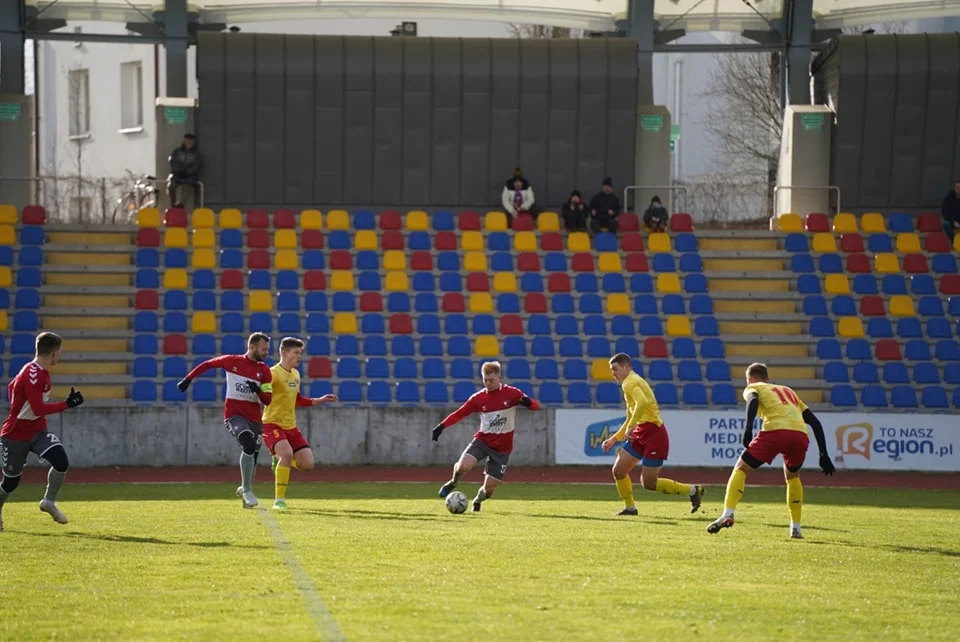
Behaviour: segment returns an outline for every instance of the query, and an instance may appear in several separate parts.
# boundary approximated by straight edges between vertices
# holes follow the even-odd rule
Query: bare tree
[[[509,24],[508,27],[512,33],[516,38],[530,39],[552,39],[581,38],[585,36],[585,31],[581,29],[574,29],[563,27],[554,27],[545,25],[525,24]]]

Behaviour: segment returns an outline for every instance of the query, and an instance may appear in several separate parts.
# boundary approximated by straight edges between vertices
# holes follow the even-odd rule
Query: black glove
[[[439,424],[433,428],[432,433],[432,440],[436,442],[439,438],[445,427],[441,424]]]
[[[527,396],[525,395],[520,398],[519,403],[525,407],[529,409],[532,405],[531,399]]]
[[[192,382],[190,378],[185,378],[178,382],[177,387],[180,392],[186,392],[190,386]]]
[[[84,403],[84,399],[81,393],[73,388],[72,387],[70,393],[66,400],[66,404],[68,408],[76,408]]]
[[[247,386],[251,393],[255,394],[259,394],[261,391],[261,387],[257,382],[251,381],[247,381]]]
[[[752,440],[752,430],[748,430],[744,432],[742,442],[744,449],[748,448]]]
[[[821,453],[819,459],[819,465],[824,475],[831,476],[837,471],[830,457],[827,453]]]

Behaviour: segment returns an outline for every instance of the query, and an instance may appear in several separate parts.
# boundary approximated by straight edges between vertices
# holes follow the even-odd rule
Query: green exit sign
[[[182,125],[186,124],[188,117],[188,109],[185,107],[176,107],[166,106],[164,109],[164,116],[168,125]]]
[[[805,131],[819,131],[822,129],[824,122],[824,114],[820,113],[806,113],[801,115],[801,125]]]
[[[644,131],[658,133],[663,129],[664,121],[664,117],[661,115],[641,115],[641,126]]]
[[[5,122],[13,122],[18,120],[21,113],[21,105],[18,103],[0,103],[0,121]]]

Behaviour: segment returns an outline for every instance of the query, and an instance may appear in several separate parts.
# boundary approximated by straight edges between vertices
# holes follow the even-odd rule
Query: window
[[[142,62],[121,63],[121,129],[129,129],[143,127],[143,108],[142,99],[143,95],[142,74]]]
[[[90,127],[89,71],[85,69],[74,69],[69,72],[68,76],[69,88],[69,116],[70,120],[69,129],[70,136],[89,136]]]

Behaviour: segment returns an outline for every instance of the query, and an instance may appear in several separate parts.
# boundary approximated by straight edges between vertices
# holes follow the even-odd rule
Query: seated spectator
[[[612,179],[608,177],[603,181],[601,190],[591,200],[588,213],[590,218],[591,228],[595,234],[605,229],[616,235],[618,228],[618,222],[617,218],[620,212],[620,203],[612,188]]]
[[[196,145],[194,134],[186,133],[183,139],[183,144],[172,152],[168,160],[171,172],[167,180],[167,190],[170,201],[171,207],[184,207],[183,200],[181,196],[180,187],[187,186],[192,189],[196,201],[196,186],[199,181],[202,164],[202,157]]]
[[[568,200],[564,205],[562,209],[562,216],[567,230],[572,232],[575,231],[586,231],[587,212],[586,207],[582,200],[581,193],[577,190],[573,190]]]
[[[948,192],[943,201],[941,211],[944,222],[944,231],[952,241],[960,227],[960,180],[957,180],[952,190]]]
[[[516,168],[511,178],[506,181],[502,193],[501,201],[507,217],[508,225],[512,226],[513,216],[523,213],[530,213],[535,219],[537,212],[534,211],[535,201],[535,196],[530,184],[523,176],[520,168]]]
[[[669,214],[663,206],[659,197],[655,195],[651,200],[650,204],[643,215],[644,224],[649,231],[656,232],[661,232],[665,230],[669,218]]]

